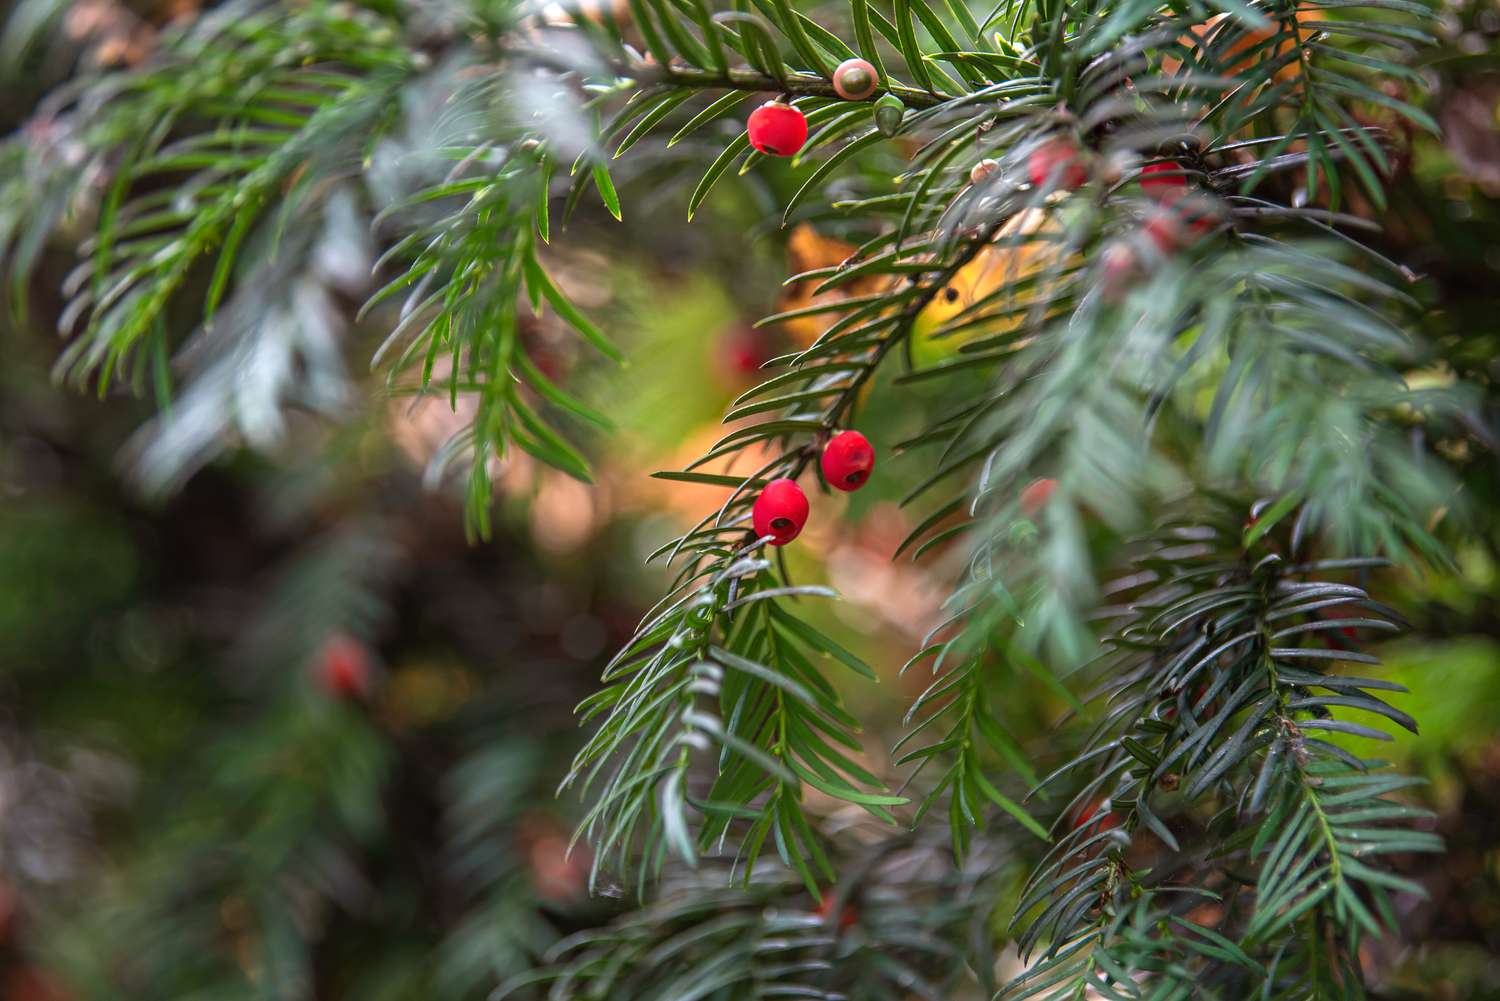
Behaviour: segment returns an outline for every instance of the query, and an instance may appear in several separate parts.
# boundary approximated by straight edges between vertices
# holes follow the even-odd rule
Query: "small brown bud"
[[[980,185],[994,175],[999,170],[1000,164],[996,159],[986,158],[973,165],[970,172],[970,180],[973,185]]]

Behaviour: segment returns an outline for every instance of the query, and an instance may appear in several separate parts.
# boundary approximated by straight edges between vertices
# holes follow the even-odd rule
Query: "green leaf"
[[[885,137],[877,130],[872,130],[846,144],[831,156],[821,162],[789,201],[783,216],[783,226],[787,223],[796,207],[821,184],[824,179],[844,162],[857,155],[861,150],[885,141]]]
[[[886,84],[886,72],[871,27],[870,19],[869,0],[851,0],[851,13],[860,55],[874,66],[882,84]]]
[[[897,44],[909,71],[920,86],[934,95],[938,93],[933,84],[926,60],[916,39],[913,4],[920,4],[924,0],[894,0],[894,23],[898,33]]]
[[[534,216],[537,233],[544,243],[550,242],[550,185],[553,167],[552,156],[543,155],[539,160],[539,181]]]
[[[689,198],[687,219],[691,220],[696,211],[719,178],[727,169],[733,159],[749,148],[748,133],[742,132],[715,158]]]
[[[981,790],[993,802],[1039,838],[1048,842],[1052,840],[1048,832],[1022,807],[998,791],[983,774],[981,770],[976,769],[972,773]]]
[[[624,355],[608,340],[606,336],[574,307],[553,283],[534,256],[527,254],[523,260],[528,286],[547,300],[560,317],[605,355],[617,361],[624,361]]]
[[[618,221],[622,219],[620,202],[607,166],[601,162],[595,162],[592,167],[593,180],[603,202],[610,213]]]
[[[667,146],[671,147],[694,132],[705,124],[718,118],[751,97],[751,92],[735,90],[720,96],[696,114],[668,139]]]

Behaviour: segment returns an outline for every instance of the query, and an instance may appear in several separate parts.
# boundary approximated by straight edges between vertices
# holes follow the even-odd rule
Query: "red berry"
[[[587,897],[588,879],[592,858],[584,846],[570,847],[567,831],[545,814],[534,811],[522,816],[519,827],[518,840],[527,862],[533,886],[542,898],[554,903],[567,904]]]
[[[851,58],[841,63],[833,73],[832,81],[836,93],[845,100],[856,101],[864,100],[872,95],[878,87],[879,77],[874,66],[866,60],[858,58]]]
[[[1021,491],[1019,500],[1022,512],[1028,517],[1034,517],[1044,507],[1055,491],[1058,484],[1056,479],[1048,478],[1039,478],[1031,482]]]
[[[840,911],[838,921],[838,928],[842,931],[846,931],[853,927],[858,921],[858,910],[852,903],[846,903]],[[832,917],[835,901],[831,894],[823,897],[818,906],[815,913],[826,922]]]
[[[1217,227],[1218,217],[1212,202],[1185,198],[1159,210],[1149,217],[1142,227],[1143,235],[1162,256],[1191,244]]]
[[[790,157],[799,152],[808,137],[808,126],[806,118],[800,110],[788,104],[773,100],[756,109],[748,118],[747,128],[750,145],[760,152],[773,156]]]
[[[1073,825],[1074,830],[1086,827],[1092,827],[1091,834],[1096,834],[1102,831],[1117,828],[1121,823],[1120,817],[1112,812],[1110,801],[1106,799],[1098,799],[1087,805],[1079,814]]]
[[[765,331],[746,326],[741,326],[724,335],[717,347],[717,356],[722,371],[731,383],[739,383],[756,374],[774,355],[769,334]]]
[[[1140,175],[1140,186],[1146,194],[1160,201],[1166,202],[1174,200],[1185,192],[1187,187],[1187,179],[1181,172],[1180,166],[1173,162],[1158,162],[1146,164],[1142,169]]]
[[[1183,231],[1179,214],[1173,211],[1164,209],[1153,214],[1142,227],[1142,232],[1158,253],[1164,256],[1169,254],[1184,242],[1186,235]]]
[[[1137,271],[1138,261],[1136,252],[1127,242],[1115,242],[1104,249],[1101,259],[1101,291],[1106,301],[1115,302],[1119,300],[1128,288]]]
[[[770,537],[770,544],[780,546],[793,541],[800,533],[806,522],[809,512],[809,504],[805,494],[795,481],[787,478],[779,478],[769,482],[757,498],[752,509],[752,523],[758,537]]]
[[[865,436],[857,431],[847,430],[836,435],[826,444],[821,457],[822,472],[828,484],[841,491],[855,491],[867,482],[874,465],[875,456],[873,447]]]
[[[1054,138],[1045,142],[1031,153],[1028,163],[1028,171],[1032,185],[1038,188],[1052,187],[1057,189],[1071,191],[1081,187],[1088,181],[1088,171],[1079,150],[1072,141],[1062,138]]]
[[[1209,688],[1207,682],[1198,682],[1191,693],[1188,703],[1189,707],[1195,707]],[[1177,709],[1175,705],[1168,705],[1162,713],[1162,718],[1169,720],[1175,718],[1177,714]]]
[[[1216,229],[1221,221],[1217,204],[1210,199],[1202,198],[1185,199],[1174,206],[1180,217],[1195,237],[1204,236]]]
[[[321,652],[318,667],[318,679],[325,693],[332,697],[344,700],[361,699],[369,693],[372,677],[372,668],[367,650],[359,641],[346,634],[336,634],[326,641]]]

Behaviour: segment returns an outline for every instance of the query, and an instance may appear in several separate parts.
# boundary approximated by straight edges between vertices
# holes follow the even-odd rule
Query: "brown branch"
[[[654,62],[607,60],[603,64],[583,65],[542,48],[513,47],[508,51],[532,63],[566,73],[570,72],[587,74],[600,69],[643,86],[675,86],[706,90],[740,90],[799,96],[812,96],[843,100],[836,92],[830,79],[812,73],[791,71],[778,78],[747,67],[730,67],[723,72],[681,65],[661,66]],[[907,85],[883,82],[865,101],[872,102],[887,93],[896,95],[908,108],[919,109],[934,107],[951,98]]]
[[[671,85],[708,89],[745,90],[788,94],[792,96],[815,96],[843,100],[836,92],[831,81],[823,77],[806,73],[789,73],[781,80],[749,68],[733,67],[722,73],[718,71],[676,66],[664,69],[653,64],[615,66],[620,75],[631,78],[642,84]],[[879,87],[866,101],[872,102],[887,93],[895,94],[908,108],[928,108],[943,103],[944,98],[920,89],[900,84],[889,84]]]

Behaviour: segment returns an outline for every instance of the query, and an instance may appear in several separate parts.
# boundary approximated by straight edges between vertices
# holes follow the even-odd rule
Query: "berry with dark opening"
[[[856,101],[864,100],[872,95],[877,88],[879,80],[878,73],[870,62],[859,58],[851,58],[841,63],[833,73],[832,81],[836,93],[845,100]]]
[[[350,635],[340,633],[330,637],[324,644],[317,665],[318,680],[324,692],[334,698],[347,701],[362,699],[369,694],[373,673],[370,657],[364,645]]]
[[[1172,161],[1147,163],[1142,169],[1140,175],[1140,185],[1144,193],[1157,200],[1167,202],[1174,200],[1186,192],[1187,180],[1179,165]]]
[[[980,185],[996,173],[999,169],[1000,165],[996,159],[986,158],[973,165],[970,172],[970,182],[974,185]]]
[[[780,478],[769,482],[757,498],[752,509],[752,524],[758,537],[770,537],[770,544],[780,546],[791,542],[799,535],[805,524],[809,513],[809,503],[802,489],[792,479]]]
[[[1032,185],[1038,188],[1051,187],[1061,190],[1071,191],[1080,188],[1087,182],[1089,174],[1081,152],[1071,140],[1059,137],[1045,142],[1031,153],[1028,163],[1028,172]]]
[[[1058,484],[1056,480],[1051,478],[1039,478],[1031,482],[1021,491],[1019,501],[1022,512],[1028,517],[1033,517],[1044,507],[1055,491]]]
[[[791,157],[800,151],[808,136],[808,124],[805,116],[799,109],[778,100],[773,100],[754,110],[748,118],[747,129],[750,146],[763,153],[780,157]]]
[[[844,491],[854,491],[863,486],[868,480],[874,465],[875,456],[873,447],[866,437],[857,431],[847,430],[835,435],[826,445],[821,456],[821,468],[826,481],[835,488]]]

